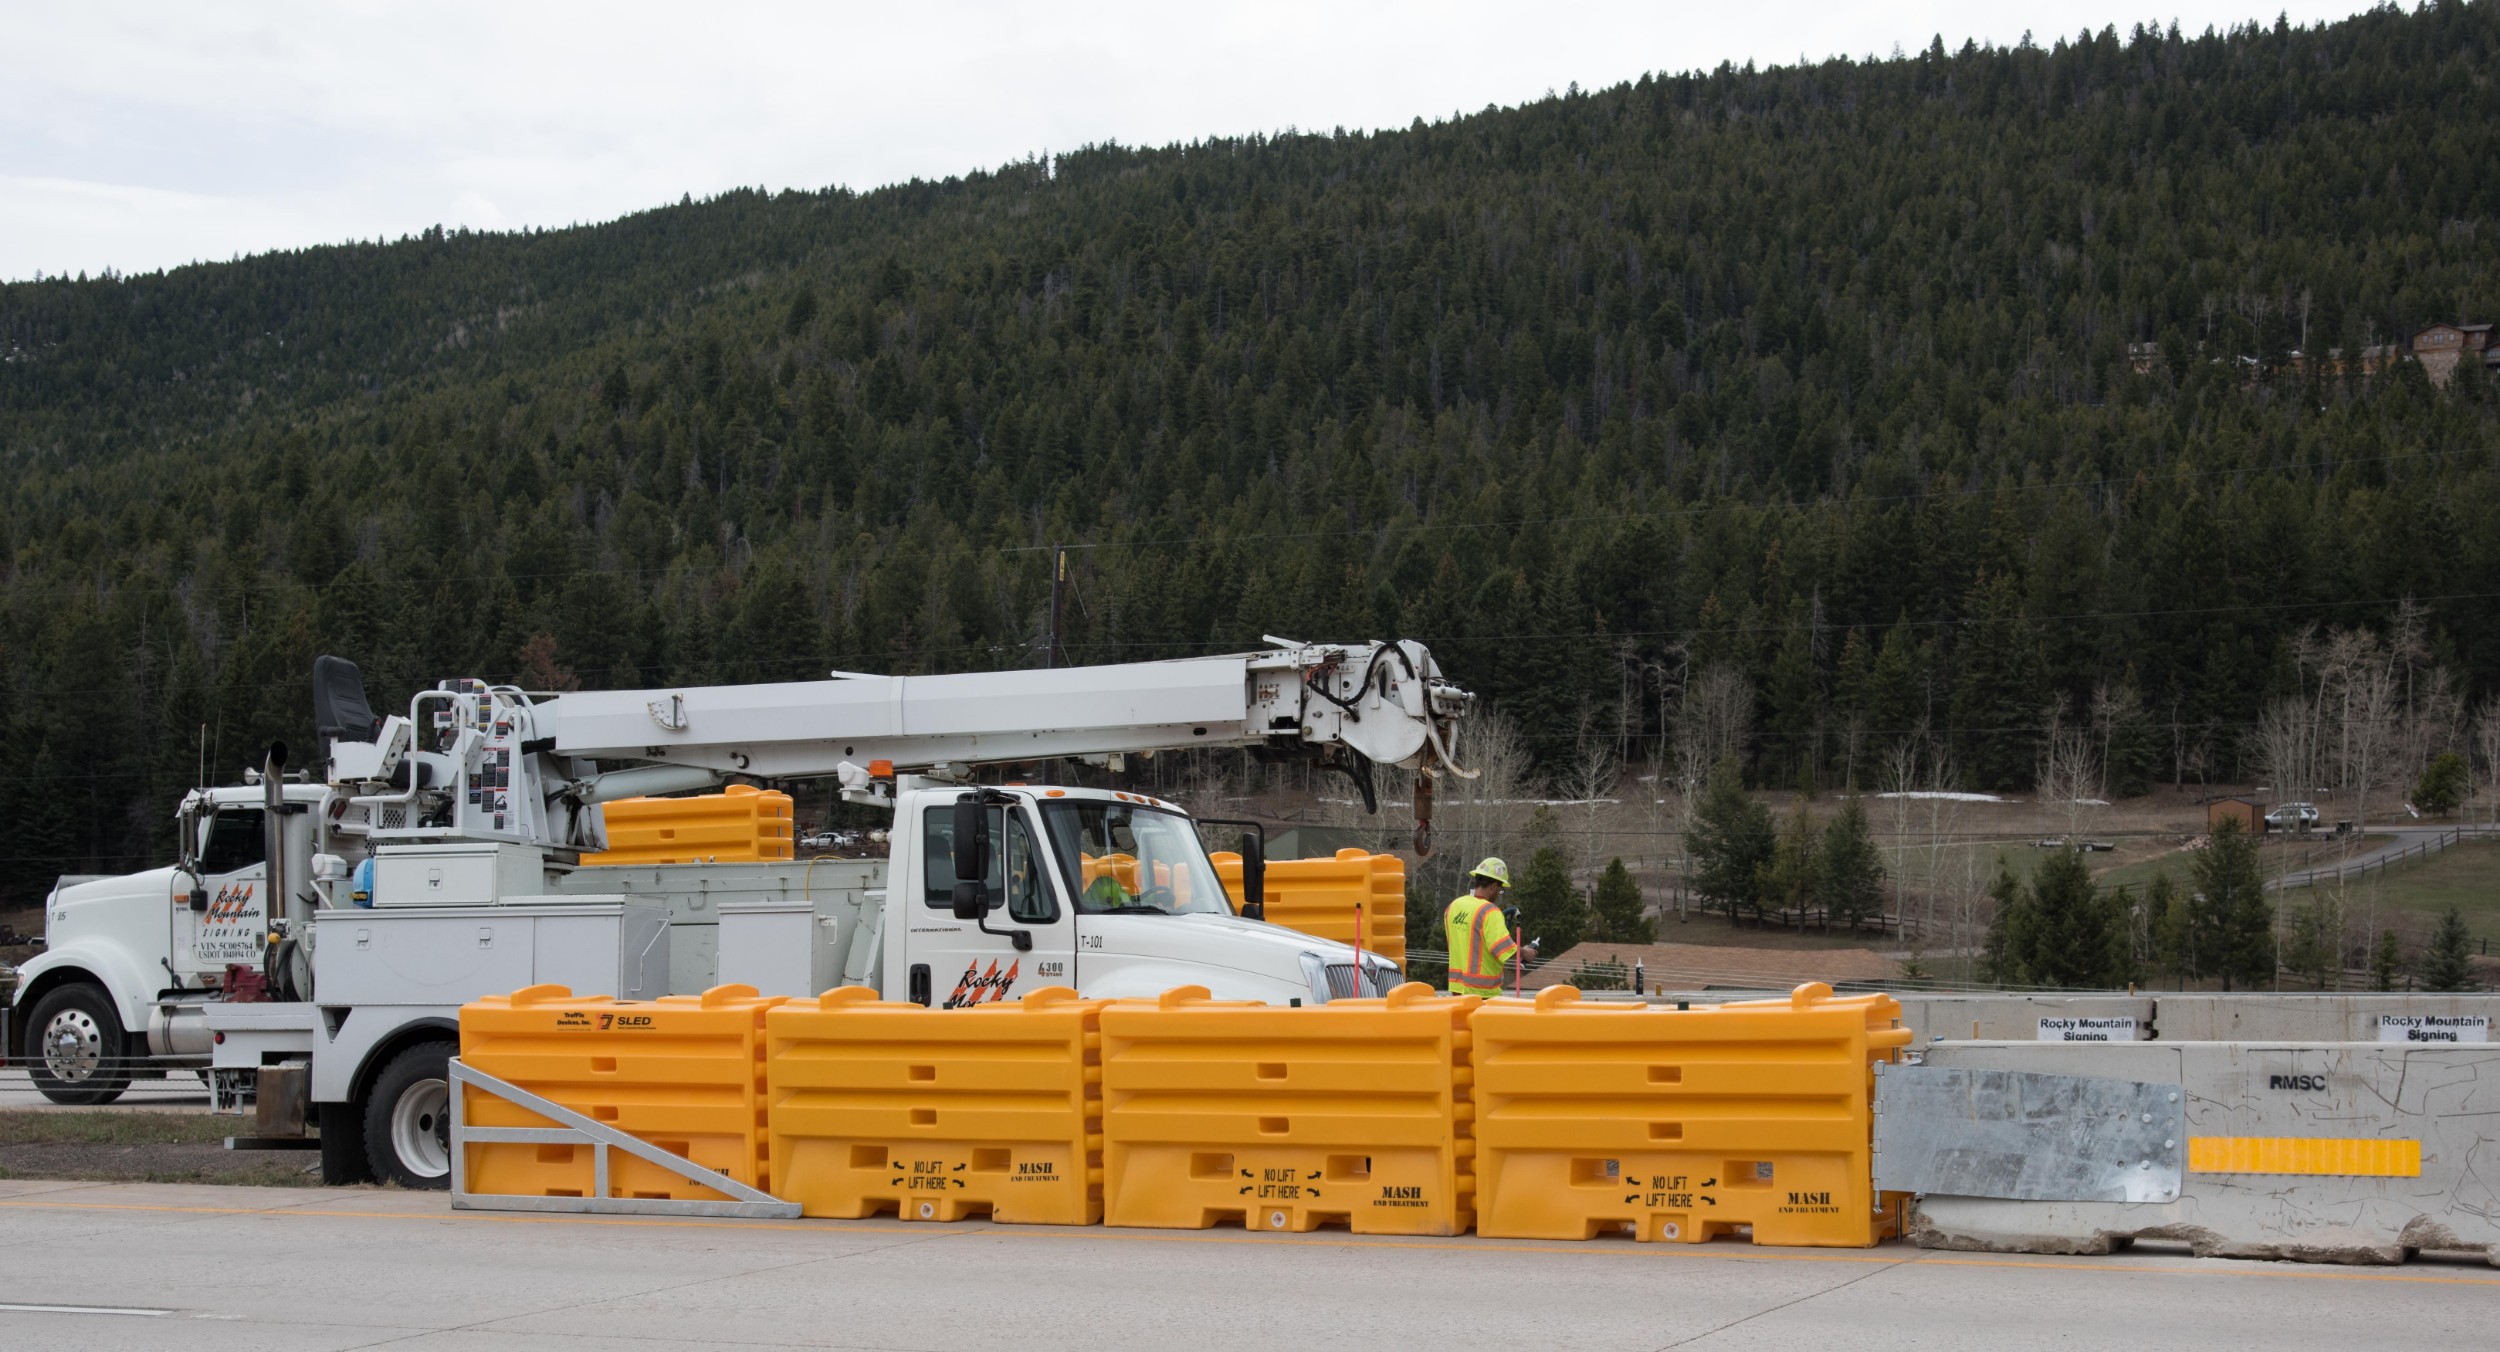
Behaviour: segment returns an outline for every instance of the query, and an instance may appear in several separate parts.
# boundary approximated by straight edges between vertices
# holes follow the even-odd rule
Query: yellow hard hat
[[[1471,871],[1471,878],[1490,880],[1506,888],[1510,886],[1510,876],[1506,863],[1500,857],[1487,857]]]

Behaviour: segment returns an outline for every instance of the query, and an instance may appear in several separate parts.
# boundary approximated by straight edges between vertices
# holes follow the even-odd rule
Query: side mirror
[[[976,922],[985,918],[990,908],[986,885],[983,880],[959,881],[954,884],[951,899],[952,913],[955,919]]]
[[[1246,833],[1240,837],[1239,847],[1242,863],[1242,902],[1239,913],[1244,918],[1264,921],[1264,861],[1262,837],[1255,833]]]
[[[952,838],[958,905],[962,894],[960,884],[968,882],[978,884],[987,880],[989,854],[988,809],[977,794],[966,794],[953,804]]]

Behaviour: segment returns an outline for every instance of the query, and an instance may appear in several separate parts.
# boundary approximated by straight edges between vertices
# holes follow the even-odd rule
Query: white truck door
[[[202,818],[197,860],[208,903],[204,910],[193,910],[186,900],[173,907],[172,956],[189,985],[198,977],[219,974],[231,963],[260,967],[264,961],[267,931],[265,839],[262,808],[227,805]]]
[[[990,808],[992,849],[987,883],[994,907],[982,927],[953,918],[952,893],[955,874],[951,801],[923,802],[918,834],[919,865],[908,883],[895,917],[907,928],[905,998],[939,1008],[958,1008],[1013,999],[1047,985],[1073,985],[1074,920],[1051,883],[1047,861],[1028,809],[1021,803]],[[1031,935],[1030,951],[1017,950],[1012,936],[1019,931]]]

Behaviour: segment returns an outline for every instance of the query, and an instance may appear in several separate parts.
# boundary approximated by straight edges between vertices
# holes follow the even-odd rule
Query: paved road
[[[2289,873],[2268,881],[2267,887],[2274,889],[2295,889],[2334,883],[2339,876],[2358,878],[2362,870],[2413,851],[2421,851],[2413,857],[2424,858],[2460,841],[2459,827],[2453,824],[2434,827],[2408,826],[2375,826],[2362,834],[2389,836],[2388,842],[2336,863]],[[2488,835],[2483,829],[2467,823],[2462,829],[2462,839],[2469,840]]]
[[[135,1080],[122,1096],[106,1110],[206,1113],[211,1102],[205,1085],[195,1072],[175,1071],[162,1080]],[[0,1109],[46,1108],[54,1105],[34,1089],[23,1066],[0,1067]]]
[[[1168,1349],[1519,1347],[1566,1349],[1801,1349],[2156,1347],[2168,1351],[2482,1346],[2500,1312],[2500,1273],[2484,1265],[2349,1269],[2136,1256],[2096,1259],[1702,1246],[1440,1240],[855,1222],[716,1222],[452,1213],[438,1195],[0,1181],[0,1346],[54,1350],[148,1348],[266,1352],[387,1347],[415,1352],[758,1347]]]

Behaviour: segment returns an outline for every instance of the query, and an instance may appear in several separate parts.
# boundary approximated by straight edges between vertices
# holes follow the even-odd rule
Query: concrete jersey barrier
[[[2185,1241],[2198,1256],[2395,1264],[2422,1250],[2473,1252],[2500,1264],[2500,1045],[2165,1041],[2131,1046],[2024,1043],[1947,1043],[1923,1048],[1923,1066],[2131,1080],[2180,1088],[2185,1110],[2185,1166],[2176,1200],[2139,1202],[1967,1196],[1932,1190],[1909,1207],[1904,1234],[1923,1247],[2006,1252],[2087,1254],[2112,1252],[2139,1239]]]
[[[2252,1039],[2334,1042],[2374,1042],[2408,1045],[2465,1045],[2494,1043],[2493,1028],[2500,1023],[2500,994],[2301,994],[2167,994],[2156,997],[2155,1023],[2162,1041],[2228,1041]]]

